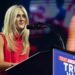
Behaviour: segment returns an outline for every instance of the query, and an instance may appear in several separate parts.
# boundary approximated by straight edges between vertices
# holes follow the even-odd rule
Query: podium
[[[28,57],[30,58],[26,60],[21,62],[21,63],[18,64],[5,70],[6,74],[7,75],[75,75],[75,55],[74,54],[70,52],[57,49],[53,49],[53,50],[43,52],[39,52],[35,54],[30,57]]]
[[[52,67],[51,62],[52,64],[51,60],[53,60],[51,58],[52,56],[50,52],[48,51],[46,52],[39,52],[33,55],[27,60],[24,61],[13,67],[9,68],[5,70],[7,75],[50,75],[51,73],[49,72],[53,72],[50,70],[52,69],[51,65]]]

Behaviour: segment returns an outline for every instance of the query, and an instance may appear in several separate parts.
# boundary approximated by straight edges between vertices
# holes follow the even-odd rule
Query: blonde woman
[[[7,11],[5,15],[4,22],[4,26],[1,33],[0,34],[0,68],[1,70],[4,69],[5,69],[13,65],[15,65],[15,64],[20,62],[28,58],[29,56],[29,51],[30,53],[29,49],[30,50],[29,41],[28,37],[29,39],[29,31],[30,30],[26,29],[26,27],[29,23],[28,15],[26,9],[21,5],[14,5],[10,7]],[[0,72],[1,74],[2,72],[0,71]]]
[[[67,50],[74,52],[75,52],[75,15],[74,15],[71,20],[69,28],[68,38],[67,43]]]

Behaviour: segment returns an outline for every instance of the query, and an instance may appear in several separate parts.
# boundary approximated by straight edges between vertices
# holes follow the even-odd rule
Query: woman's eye
[[[20,17],[20,14],[17,14],[17,18]]]
[[[23,14],[22,17],[25,18],[27,17]]]
[[[20,15],[22,14],[17,14],[17,18],[20,17],[26,18],[26,16],[24,14]]]

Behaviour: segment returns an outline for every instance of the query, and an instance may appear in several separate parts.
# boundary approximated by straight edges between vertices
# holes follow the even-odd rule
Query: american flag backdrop
[[[69,25],[70,20],[73,15],[75,11],[74,12],[75,8],[75,0],[31,0],[30,5],[30,9],[29,7],[30,13],[30,18],[31,22],[44,22],[48,20],[50,20],[54,22],[56,24],[61,24],[59,25],[63,26],[67,28]]]

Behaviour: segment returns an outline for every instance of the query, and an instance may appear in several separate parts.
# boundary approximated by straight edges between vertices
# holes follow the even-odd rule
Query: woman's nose
[[[22,14],[20,17],[20,20],[23,20]]]

